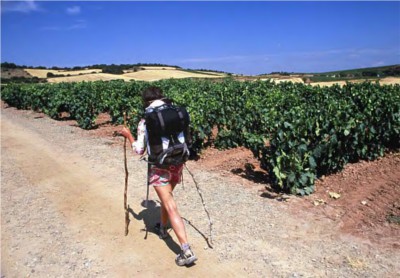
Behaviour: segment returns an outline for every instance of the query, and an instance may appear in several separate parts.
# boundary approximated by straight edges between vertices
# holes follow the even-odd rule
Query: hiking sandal
[[[175,261],[178,266],[190,265],[197,261],[197,258],[193,252],[189,247],[186,251],[181,250],[180,254],[176,257]]]

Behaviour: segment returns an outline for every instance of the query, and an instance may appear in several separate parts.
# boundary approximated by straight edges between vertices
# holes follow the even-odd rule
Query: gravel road
[[[165,242],[161,240],[150,229],[158,219],[159,209],[155,193],[151,191],[150,199],[157,205],[147,209],[140,206],[146,194],[145,180],[146,165],[132,154],[129,160],[129,175],[128,202],[133,212],[130,216],[129,235],[124,237],[123,189],[124,185],[123,139],[119,137],[97,138],[74,126],[57,122],[37,113],[2,107],[1,113],[1,209],[2,244],[1,277],[157,277],[244,277],[396,277],[400,270],[400,249],[384,249],[364,240],[341,233],[333,220],[317,217],[305,211],[300,216],[291,214],[290,205],[298,200],[292,196],[287,203],[260,197],[259,185],[249,187],[213,172],[201,169],[191,160],[188,165],[200,187],[213,222],[211,242],[208,220],[194,183],[188,173],[184,171],[184,185],[176,188],[175,197],[182,217],[187,220],[186,225],[189,239],[199,259],[195,266],[179,268],[175,265],[174,259],[179,248],[175,237]],[[149,232],[144,231],[147,225]]]

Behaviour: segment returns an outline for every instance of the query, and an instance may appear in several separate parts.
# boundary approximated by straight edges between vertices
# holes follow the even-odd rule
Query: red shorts
[[[151,166],[149,174],[149,184],[153,186],[165,186],[169,184],[177,184],[181,181],[181,177],[183,168],[183,163],[182,165],[174,166],[172,165],[167,168],[158,168],[154,166]]]

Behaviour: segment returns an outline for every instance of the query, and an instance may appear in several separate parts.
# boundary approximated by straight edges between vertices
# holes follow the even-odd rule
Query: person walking
[[[193,264],[197,259],[188,242],[187,235],[184,223],[180,215],[175,201],[173,195],[173,191],[177,184],[181,182],[183,163],[175,159],[173,165],[160,165],[160,161],[156,161],[162,156],[161,164],[168,159],[168,147],[175,141],[184,146],[191,145],[188,122],[187,117],[187,123],[184,131],[179,133],[175,137],[159,136],[157,131],[149,130],[149,126],[146,125],[146,119],[142,119],[138,124],[137,135],[138,137],[136,141],[127,127],[123,127],[120,134],[129,140],[134,151],[140,155],[144,154],[146,147],[149,158],[148,184],[153,186],[161,202],[161,216],[160,223],[157,223],[155,228],[160,238],[165,239],[169,237],[167,226],[169,221],[173,230],[177,237],[181,247],[181,253],[176,257],[175,261],[178,266],[183,266]],[[145,115],[154,111],[158,112],[172,104],[172,102],[164,97],[161,89],[152,85],[142,92],[142,97],[145,109]],[[165,123],[163,119],[160,127],[164,128]],[[176,128],[180,123],[173,124],[173,128]],[[160,112],[155,119],[159,118]],[[180,118],[180,122],[185,122]],[[185,149],[188,155],[189,151]],[[147,118],[149,122],[151,118]]]

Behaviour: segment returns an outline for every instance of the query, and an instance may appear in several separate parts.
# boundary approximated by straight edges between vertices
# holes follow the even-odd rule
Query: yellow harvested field
[[[379,81],[381,83],[379,84],[385,85],[389,85],[400,84],[400,77],[386,77],[388,78],[384,78]]]
[[[81,74],[90,74],[94,72],[97,73],[99,73],[103,70],[99,69],[91,69],[75,71],[65,71],[59,70],[41,69],[23,69],[31,75],[40,78],[47,78],[47,73],[52,72],[50,73],[57,74],[69,75],[73,76]]]
[[[164,67],[148,66],[138,66],[136,67],[140,70],[178,70],[174,67],[170,67],[168,66]],[[128,70],[123,70],[124,73],[131,73],[135,72],[134,69],[126,69]]]
[[[119,75],[103,73],[95,73],[95,74],[75,75],[77,76],[61,77],[49,78],[46,80],[50,83],[71,82],[93,81],[97,81],[101,80],[106,81],[121,79],[125,81],[129,81],[134,78],[127,77],[123,75]]]
[[[47,79],[49,83],[71,82],[94,81],[102,80],[105,81],[121,79],[125,81],[137,80],[140,81],[155,81],[163,79],[176,78],[176,79],[185,78],[222,78],[227,76],[226,74],[214,72],[190,72],[177,69],[173,67],[140,67],[143,69],[136,72],[123,71],[126,73],[119,75],[110,74],[101,72],[101,69],[90,69],[75,71],[68,71],[45,69],[24,69],[24,71],[35,77]],[[294,77],[280,78],[263,78],[259,80],[271,80],[278,83],[289,81],[296,83],[304,83],[301,77]],[[400,77],[388,77],[378,80],[383,85],[400,84]],[[335,84],[342,86],[346,84],[346,81],[332,81],[330,82],[321,82],[309,83],[313,86],[331,86]],[[47,78],[47,75],[49,73],[66,75],[63,77],[59,77]],[[350,80],[349,82],[360,83],[365,81],[365,79]],[[370,80],[371,82],[375,82],[374,80]]]
[[[57,70],[38,69],[37,69],[24,69],[24,71],[25,71],[31,75],[35,77],[42,78],[47,78],[47,73],[50,72],[54,74],[59,74]]]
[[[100,69],[91,70],[71,71],[46,70],[38,69],[24,69],[30,74],[42,78],[46,78],[49,83],[71,82],[94,81],[102,80],[105,81],[121,79],[125,81],[137,80],[140,81],[155,81],[163,79],[176,78],[218,78],[226,76],[224,74],[205,74],[182,71],[171,67],[163,69],[153,69],[157,67],[145,67],[149,69],[135,72],[128,72],[121,75],[117,75],[105,73],[101,73]],[[70,76],[47,78],[48,71],[54,74],[72,75]]]
[[[179,70],[144,70],[136,72],[129,73],[123,74],[123,76],[131,78],[131,79],[147,81],[154,81],[162,79],[177,78],[218,78],[221,76],[196,73],[187,72]]]
[[[277,78],[267,78],[259,79],[263,81],[271,80],[275,82],[276,83],[288,82],[299,83],[304,83],[302,79],[301,78],[297,78],[296,77],[292,78],[287,78],[283,79]]]
[[[203,71],[204,74],[208,74],[222,77],[226,77],[227,75],[228,74],[217,72],[207,71]]]
[[[389,77],[381,79],[380,78],[379,83],[382,85],[389,85],[400,84],[400,78],[398,77]],[[344,86],[346,83],[346,81],[333,81],[331,82],[321,82],[311,83],[312,86],[331,86],[335,84],[337,84],[340,86]],[[369,80],[361,79],[357,79],[359,80],[351,80],[348,82],[355,83],[361,83]],[[370,80],[370,82],[375,82],[375,80]]]
[[[343,86],[347,83],[344,81],[334,81],[330,82],[320,82],[310,83],[310,85],[315,86],[322,86],[320,87],[328,86],[332,86],[336,84],[340,86]]]
[[[144,69],[147,70],[178,70],[174,67],[169,67],[167,66],[163,67],[159,67],[153,66],[155,67],[149,66],[141,66],[143,67],[139,67]]]
[[[287,82],[300,83],[304,83],[302,79],[300,78],[296,78],[280,79],[274,79],[273,77],[273,81],[277,82],[275,83]]]

